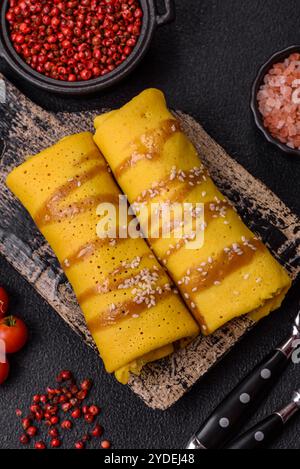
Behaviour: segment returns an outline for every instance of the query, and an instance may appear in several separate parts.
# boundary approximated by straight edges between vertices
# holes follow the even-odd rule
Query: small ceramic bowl
[[[263,117],[259,110],[257,95],[263,82],[265,76],[274,64],[282,62],[292,54],[296,52],[300,53],[300,45],[294,45],[274,54],[260,69],[252,87],[251,103],[251,107],[254,117],[255,122],[258,128],[263,134],[268,141],[286,153],[292,155],[300,156],[300,150],[290,148],[286,144],[282,143],[271,135],[269,131],[264,125],[263,121]]]
[[[1,19],[0,34],[0,55],[18,75],[35,86],[45,90],[63,95],[82,95],[96,92],[112,86],[116,84],[129,75],[137,66],[141,62],[149,47],[154,33],[157,26],[167,24],[175,19],[175,5],[174,0],[163,0],[165,8],[165,13],[161,15],[157,13],[156,0],[139,0],[144,13],[141,33],[138,42],[130,56],[118,67],[112,72],[104,76],[86,81],[70,82],[53,79],[37,72],[27,65],[16,52],[10,39],[7,22],[5,18],[9,3],[9,0],[2,0],[0,8]]]

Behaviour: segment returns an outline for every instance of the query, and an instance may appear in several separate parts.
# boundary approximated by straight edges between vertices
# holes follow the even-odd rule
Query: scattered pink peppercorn
[[[85,404],[82,408],[82,410],[83,414],[87,414],[89,411],[89,407],[86,405]]]
[[[51,425],[56,425],[59,421],[59,417],[57,416],[52,416],[50,419],[50,420]]]
[[[87,413],[89,414],[85,414],[84,417],[85,421],[90,424],[94,422],[95,418],[95,416],[91,414]]]
[[[30,427],[32,420],[28,417],[24,418],[23,417],[21,424],[22,422],[22,426],[24,430],[26,430]]]
[[[28,435],[24,434],[20,436],[20,441],[22,445],[27,445],[29,442],[30,441]]]
[[[103,440],[100,445],[101,447],[101,448],[105,449],[109,449],[111,446],[111,444],[109,440]]]
[[[49,429],[48,435],[52,438],[57,438],[59,435],[58,429],[56,428],[53,428]]]
[[[73,426],[72,422],[69,420],[65,420],[61,423],[61,427],[66,430],[71,430]]]
[[[103,428],[98,424],[96,424],[96,425],[92,431],[91,430],[91,435],[94,437],[101,437],[103,433]]]
[[[86,391],[90,390],[90,389],[92,386],[92,381],[87,379],[83,381],[80,385],[81,389]]]
[[[94,416],[96,416],[100,414],[100,409],[99,407],[95,405],[91,405],[89,408],[89,413],[93,415]]]
[[[31,426],[27,428],[26,432],[29,437],[33,437],[37,434],[38,430],[36,426]]]
[[[36,442],[34,446],[36,447],[34,448],[38,450],[42,450],[46,449],[46,445],[43,441],[40,441]]]
[[[60,439],[58,438],[53,438],[51,441],[51,446],[54,448],[60,447],[62,443]]]
[[[75,446],[75,449],[84,449],[85,447],[85,445],[83,441],[79,441],[77,442],[76,442],[74,446]]]
[[[29,444],[39,431],[45,431],[45,427],[40,426],[38,430],[39,422],[43,421],[50,428],[46,430],[49,441],[49,446],[56,449],[62,445],[62,440],[59,435],[59,432],[56,426],[59,422],[62,413],[70,413],[70,417],[74,418],[74,422],[68,418],[63,419],[60,426],[64,430],[70,430],[74,427],[76,419],[79,419],[82,415],[87,424],[93,423],[102,409],[96,404],[86,405],[84,402],[92,385],[92,381],[87,379],[77,385],[71,372],[65,370],[57,375],[57,380],[61,382],[65,382],[63,386],[58,389],[47,387],[46,394],[34,394],[29,408],[30,412],[27,416],[21,419],[21,424],[26,433],[19,437],[20,443],[24,445]],[[97,422],[92,431],[84,434],[80,440],[73,444],[76,449],[84,449],[87,443],[94,437],[101,437],[103,433],[103,429]],[[46,439],[37,441],[32,443],[35,449],[47,449]],[[111,443],[104,439],[102,447],[107,449]],[[17,408],[16,413],[17,417],[22,417],[22,411]]]
[[[77,419],[81,417],[81,410],[80,408],[76,408],[71,412],[71,416],[73,419]]]
[[[69,411],[72,407],[72,405],[68,402],[62,404],[62,409],[64,413],[65,411],[65,413]]]
[[[72,373],[68,370],[63,370],[60,374],[62,381],[66,381],[74,379],[73,378],[73,377]]]
[[[77,398],[80,400],[84,400],[87,396],[88,391],[86,390],[82,390],[77,393]]]

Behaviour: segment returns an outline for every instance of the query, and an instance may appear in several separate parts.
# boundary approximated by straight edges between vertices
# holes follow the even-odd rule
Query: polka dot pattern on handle
[[[221,428],[225,428],[224,429],[229,427],[230,423],[229,419],[224,417],[220,419],[219,424]]]
[[[254,437],[257,442],[262,442],[264,440],[265,436],[263,432],[259,431],[255,433]]]
[[[262,370],[261,373],[261,378],[265,380],[267,380],[271,378],[272,374],[270,370],[266,368]]]

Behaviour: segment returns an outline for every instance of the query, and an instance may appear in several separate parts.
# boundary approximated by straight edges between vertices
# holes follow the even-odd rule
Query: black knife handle
[[[253,427],[242,435],[236,439],[225,448],[227,449],[262,449],[276,439],[283,431],[284,425],[282,418],[277,414],[272,414],[260,423]]]
[[[289,361],[286,355],[279,350],[275,350],[240,383],[216,409],[199,431],[195,435],[200,444],[209,449],[216,449],[221,448],[237,434],[239,429],[243,424],[250,414],[254,412],[260,402],[269,392],[286,367]]]

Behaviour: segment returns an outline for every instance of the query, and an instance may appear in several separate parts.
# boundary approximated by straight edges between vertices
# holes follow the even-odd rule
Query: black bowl
[[[264,126],[262,114],[260,113],[258,105],[257,96],[259,90],[263,82],[265,76],[274,64],[282,62],[292,54],[296,52],[300,53],[300,45],[294,45],[274,54],[260,69],[252,87],[251,103],[251,107],[254,117],[256,125],[263,134],[268,141],[286,153],[291,155],[295,155],[300,156],[300,150],[290,148],[285,144],[274,138],[265,126]]]
[[[162,25],[169,23],[175,19],[175,9],[174,0],[164,0],[165,8],[165,12],[162,16],[157,13],[156,0],[139,0],[144,13],[141,34],[137,43],[133,51],[128,58],[118,67],[113,71],[102,77],[80,82],[68,82],[49,78],[37,72],[27,65],[16,52],[10,39],[7,22],[5,17],[8,6],[9,0],[3,0],[1,7],[0,49],[0,55],[18,75],[37,87],[48,91],[66,95],[82,95],[99,91],[114,85],[126,77],[140,62],[149,48],[156,27]]]

